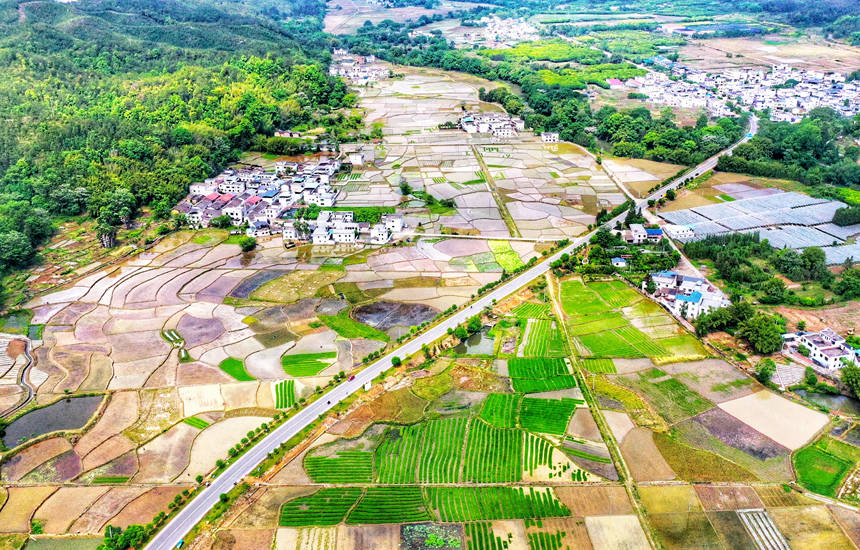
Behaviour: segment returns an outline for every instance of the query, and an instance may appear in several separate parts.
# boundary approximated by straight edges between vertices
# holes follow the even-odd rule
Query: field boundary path
[[[594,230],[572,240],[568,246],[545,258],[534,266],[528,269],[475,300],[471,305],[464,307],[355,374],[354,378],[338,385],[322,398],[315,401],[273,431],[241,456],[186,505],[157,533],[146,547],[147,550],[169,550],[175,547],[218,501],[221,493],[226,493],[235,486],[283,442],[292,438],[318,418],[325,414],[341,401],[390,368],[394,357],[404,358],[419,352],[424,344],[429,344],[446,335],[448,330],[466,322],[468,318],[477,314],[486,306],[490,306],[515,292],[549,271],[551,263],[588,241],[598,230]],[[687,177],[696,177],[715,167],[719,156],[730,153],[738,145],[747,141],[757,132],[758,120],[752,116],[749,132],[744,138],[730,147],[693,168],[687,173]],[[661,197],[668,189],[677,187],[684,178],[680,178],[670,184],[639,200],[635,206],[640,207],[649,200]],[[623,212],[603,224],[611,228],[623,219],[627,212]]]
[[[478,151],[477,146],[473,145],[471,147],[474,155],[480,166],[485,176],[486,184],[488,190],[494,198],[500,213],[508,228],[509,233],[511,237],[520,237],[522,236],[508,209],[496,187],[494,179],[489,168],[484,159],[482,154]]]

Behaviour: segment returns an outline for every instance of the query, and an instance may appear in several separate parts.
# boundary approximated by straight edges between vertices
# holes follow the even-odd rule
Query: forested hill
[[[271,135],[276,127],[303,129],[321,126],[342,137],[357,121],[342,111],[355,101],[341,81],[327,76],[330,42],[322,32],[323,2],[315,0],[293,2],[266,0],[244,3],[231,0],[80,0],[74,3],[0,1],[0,121],[0,272],[25,265],[33,259],[34,247],[45,240],[58,218],[86,213],[99,220],[99,232],[108,236],[148,203],[162,215],[186,192],[188,183],[215,173],[260,135]]]

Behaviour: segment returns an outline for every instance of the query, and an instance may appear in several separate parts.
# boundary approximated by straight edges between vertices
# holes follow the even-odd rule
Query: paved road
[[[289,420],[273,431],[243,455],[202,491],[167,524],[152,540],[147,546],[147,550],[168,550],[174,547],[205,515],[218,501],[220,494],[225,493],[245,477],[276,448],[283,442],[289,440],[317,418],[326,413],[336,404],[391,367],[391,359],[395,356],[404,358],[420,351],[424,344],[429,344],[445,335],[448,328],[454,328],[480,312],[483,308],[506,297],[548,271],[552,262],[591,238],[596,230],[572,240],[570,245],[476,300],[468,307],[457,312],[388,355],[384,356],[355,375],[355,379],[340,384],[322,398],[309,405]],[[718,154],[697,166],[686,175],[668,186],[636,202],[641,207],[650,199],[656,199],[663,195],[668,188],[676,188],[684,181],[702,174],[716,166]],[[606,222],[610,228],[625,217],[625,212]],[[757,132],[757,119],[751,118],[750,134]],[[720,154],[734,150],[733,146]],[[741,142],[749,140],[746,136]]]

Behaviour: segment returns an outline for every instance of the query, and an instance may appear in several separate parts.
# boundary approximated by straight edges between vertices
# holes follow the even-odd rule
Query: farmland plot
[[[480,420],[473,420],[470,425],[466,444],[464,472],[464,481],[485,483],[518,481],[521,477],[522,469],[522,455],[523,431],[496,428]],[[492,463],[493,467],[488,469],[487,465]]]
[[[439,518],[442,522],[529,518],[563,517],[570,514],[569,509],[557,499],[552,489],[534,488],[488,487],[466,488],[457,487],[451,488],[440,487],[426,489],[430,508],[437,511]]]
[[[561,435],[565,433],[568,423],[577,406],[582,401],[565,398],[559,400],[534,398],[525,397],[522,402],[520,410],[520,423],[523,428],[535,432]]]

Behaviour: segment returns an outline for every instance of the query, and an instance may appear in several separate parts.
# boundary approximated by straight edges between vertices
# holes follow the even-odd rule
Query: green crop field
[[[509,241],[497,241],[489,240],[488,245],[495,258],[495,260],[506,272],[511,272],[525,264],[520,257],[513,249]]]
[[[504,540],[493,533],[491,524],[487,522],[482,522],[478,523],[466,523],[464,526],[464,533],[468,540],[468,548],[471,550],[505,550],[508,546],[509,540]]]
[[[612,360],[607,358],[586,358],[582,360],[584,368],[588,371],[595,374],[613,374],[617,372],[617,370]]]
[[[92,479],[92,484],[118,484],[127,482],[129,478],[128,476],[98,476]]]
[[[628,321],[620,313],[612,312],[607,312],[599,315],[592,315],[573,318],[570,323],[569,330],[572,335],[577,336],[596,333],[623,327],[630,326]]]
[[[470,425],[466,443],[464,473],[464,481],[486,483],[520,481],[522,472],[521,460],[522,456],[523,432],[519,430],[496,428],[480,420],[473,420]]]
[[[547,465],[551,466],[551,460],[553,447],[547,440],[529,433],[525,435],[524,454],[524,460],[523,458],[524,467],[531,475],[537,467]]]
[[[342,521],[350,509],[356,502],[362,494],[362,488],[345,487],[343,488],[324,488],[311,495],[297,498],[284,503],[280,510],[279,525],[285,527],[318,526],[336,525]]]
[[[183,421],[187,424],[198,429],[204,429],[209,426],[209,423],[199,418],[193,416],[184,419]]]
[[[463,446],[466,435],[467,419],[462,417],[444,418],[425,421],[422,425],[424,430],[424,444],[418,470],[418,481],[430,483],[449,483],[459,481],[459,475],[462,462]]]
[[[313,353],[286,355],[282,356],[281,360],[284,371],[289,375],[295,377],[314,376],[330,365],[337,357],[337,352],[323,352],[319,353]]]
[[[569,315],[581,315],[606,312],[611,309],[608,305],[601,300],[598,295],[585,286],[581,281],[575,279],[565,281],[561,283],[561,296],[562,306],[565,312]]]
[[[367,338],[386,342],[390,339],[387,334],[374,328],[354,320],[348,316],[348,308],[337,315],[326,315],[322,314],[318,315],[319,320],[344,338]]]
[[[531,398],[525,397],[520,408],[520,425],[525,429],[536,432],[563,435],[567,428],[568,423],[580,400],[566,398],[558,400],[552,399]]]
[[[508,361],[509,374],[515,391],[522,393],[532,393],[577,387],[575,378],[570,372],[563,359],[557,358],[536,358],[513,358]]]
[[[836,495],[846,476],[855,466],[860,458],[860,448],[828,437],[824,437],[813,444],[798,450],[793,456],[792,462],[797,473],[798,482],[803,486],[813,492],[832,497]]]
[[[667,373],[655,368],[631,377],[619,377],[617,380],[625,385],[637,389],[662,417],[671,423],[675,423],[710,409],[713,404],[674,378],[661,379]]]
[[[297,402],[295,394],[295,380],[283,380],[278,382],[275,386],[276,401],[275,406],[279,409],[283,409],[293,407]]]
[[[609,281],[607,282],[595,282],[588,285],[591,290],[597,293],[599,297],[613,308],[618,308],[630,306],[644,298],[622,281]]]
[[[523,351],[523,355],[527,357],[542,357],[546,356],[549,347],[550,333],[552,325],[552,321],[545,319],[529,319],[526,332],[524,338]]]
[[[433,519],[426,510],[421,488],[414,485],[414,487],[372,487],[368,488],[356,507],[351,511],[347,519],[347,523],[354,524],[368,524],[397,523],[427,521]]]
[[[547,40],[543,41],[523,42],[512,48],[502,49],[481,49],[478,54],[489,57],[502,55],[507,59],[522,58],[532,60],[551,61],[555,62],[576,61],[586,65],[598,63],[603,59],[602,53],[592,48],[575,45],[563,40]]]
[[[644,356],[637,349],[614,331],[607,331],[598,333],[582,335],[577,338],[588,348],[593,356],[604,357],[634,358]]]
[[[511,310],[511,314],[519,318],[542,318],[546,316],[550,306],[546,304],[540,304],[528,302],[524,302]]]
[[[427,488],[428,501],[431,508],[438,511],[441,522],[451,522],[504,519],[534,519],[552,517],[562,517],[570,515],[570,510],[557,499],[551,489],[543,490],[533,488],[487,487],[464,488],[460,487]]]
[[[218,364],[220,369],[238,381],[251,381],[256,379],[248,373],[245,369],[243,361],[230,357]]]
[[[495,427],[506,428],[516,428],[516,420],[522,395],[517,394],[489,394],[485,400],[479,417]]]
[[[423,437],[422,425],[390,427],[383,435],[381,440],[376,449],[377,469],[377,478],[380,483],[414,483],[416,476],[416,465],[421,452]]]
[[[321,483],[350,483],[371,482],[373,475],[373,454],[369,452],[348,450],[349,451],[338,451],[334,457],[318,456],[306,456],[304,463],[305,470],[313,481]]]
[[[562,541],[566,534],[566,532],[549,533],[545,532],[531,533],[528,534],[529,550],[562,550]]]
[[[563,450],[569,455],[578,457],[582,458],[596,462],[605,463],[611,463],[611,459],[601,456],[596,455],[578,449],[566,448]]]

